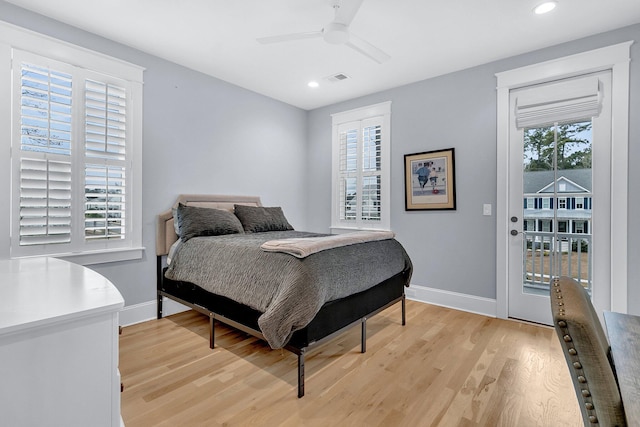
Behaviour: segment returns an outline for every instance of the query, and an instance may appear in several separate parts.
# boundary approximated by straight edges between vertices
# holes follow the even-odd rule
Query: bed
[[[412,271],[411,261],[400,244],[391,236],[372,233],[351,233],[347,235],[327,235],[293,230],[279,207],[263,207],[259,197],[220,195],[180,195],[172,208],[158,215],[156,248],[157,258],[157,317],[162,318],[164,297],[174,300],[208,316],[210,320],[209,343],[212,349],[215,344],[215,321],[221,322],[264,340],[273,348],[285,348],[298,356],[298,397],[304,396],[304,362],[306,353],[350,328],[361,325],[361,353],[366,352],[366,322],[368,318],[399,302],[402,307],[402,325],[406,324],[405,289],[409,284]]]

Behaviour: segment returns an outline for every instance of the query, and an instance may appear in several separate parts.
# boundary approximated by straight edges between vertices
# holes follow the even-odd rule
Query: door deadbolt
[[[511,222],[515,223],[518,222],[518,218],[514,216],[513,216],[510,218]]]

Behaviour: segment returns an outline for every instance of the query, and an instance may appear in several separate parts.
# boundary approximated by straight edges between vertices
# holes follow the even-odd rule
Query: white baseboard
[[[155,319],[157,318],[157,304],[156,300],[151,301],[124,307],[119,314],[119,320],[120,326],[127,326]],[[166,316],[189,310],[190,308],[165,297],[163,300],[163,316]]]
[[[405,292],[408,299],[474,313],[492,317],[497,317],[496,304],[496,300],[474,296],[432,288],[412,284]],[[121,326],[128,326],[157,318],[157,311],[156,300],[124,307],[119,316],[119,321]],[[190,308],[165,297],[163,303],[163,316],[174,314],[188,310]]]
[[[459,310],[483,315],[493,317],[497,317],[497,307],[496,300],[448,291],[411,284],[405,291],[407,298],[412,300],[446,307]]]

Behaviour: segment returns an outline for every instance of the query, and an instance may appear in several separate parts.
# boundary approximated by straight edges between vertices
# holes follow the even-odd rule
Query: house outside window
[[[546,170],[540,171],[526,171],[524,182],[524,231],[529,233],[536,239],[541,239],[536,233],[550,233],[556,229],[563,234],[562,239],[568,241],[574,238],[570,234],[579,233],[587,236],[591,231],[591,180],[591,169],[565,169],[557,176],[551,171]],[[552,196],[555,187],[560,187],[562,183],[566,192],[554,200]],[[557,204],[559,211],[551,217],[551,212]]]
[[[389,203],[390,193],[390,101],[358,109],[332,115],[333,165],[332,182],[332,231],[338,232],[342,229],[390,229],[390,208]]]

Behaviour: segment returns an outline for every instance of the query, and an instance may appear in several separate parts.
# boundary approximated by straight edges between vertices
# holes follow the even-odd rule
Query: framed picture
[[[405,210],[456,210],[454,148],[449,149],[410,154],[405,155]]]

